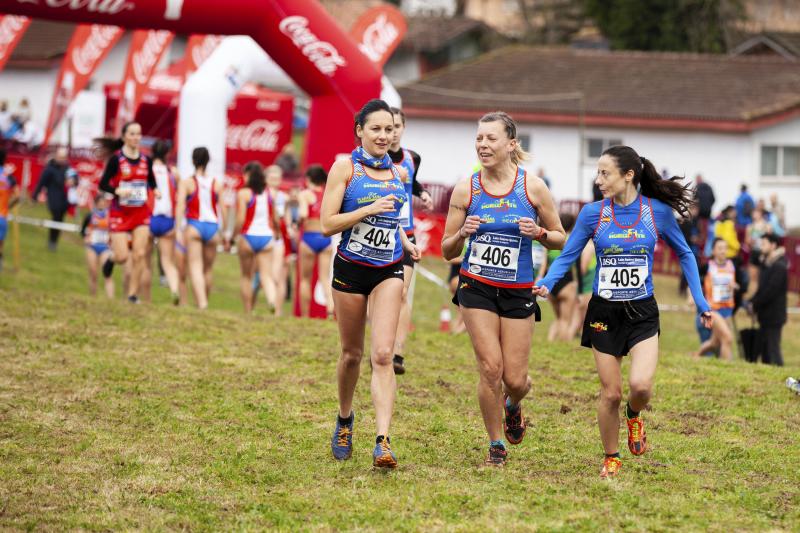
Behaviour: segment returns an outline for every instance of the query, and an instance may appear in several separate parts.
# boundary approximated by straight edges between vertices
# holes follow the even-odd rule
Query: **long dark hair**
[[[209,151],[206,147],[200,146],[202,147],[196,147],[192,152],[192,161],[195,168],[204,170],[206,169],[210,159]]]
[[[325,186],[327,179],[327,173],[321,165],[315,164],[310,166],[309,166],[305,173],[311,183],[318,186]]]
[[[159,139],[152,144],[151,151],[152,158],[162,161],[166,163],[166,158],[169,153],[171,149],[171,145],[168,141]]]
[[[93,139],[94,143],[99,150],[108,154],[112,154],[121,149],[124,145],[124,141],[122,137],[117,138],[109,137],[101,137]],[[121,135],[124,136],[130,126],[139,122],[131,121],[124,124],[121,131]]]
[[[668,179],[663,179],[651,161],[638,155],[630,146],[612,146],[603,152],[603,155],[607,155],[614,159],[622,175],[630,170],[634,172],[633,184],[640,187],[641,194],[647,197],[659,200],[668,205],[683,218],[689,218],[689,211],[695,202],[695,192],[691,184],[683,185],[679,182],[685,178],[681,176],[674,176]]]
[[[261,194],[266,188],[266,179],[263,166],[258,161],[251,161],[244,166],[244,171],[247,176],[247,186],[252,190],[255,195]]]

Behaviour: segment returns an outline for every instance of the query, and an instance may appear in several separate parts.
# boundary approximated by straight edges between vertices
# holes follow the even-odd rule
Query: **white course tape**
[[[71,232],[79,232],[81,228],[77,225],[72,223],[59,222],[55,221],[22,216],[17,217],[10,215],[8,220],[15,220],[21,223],[41,227],[61,230]]]
[[[450,291],[449,285],[443,280],[437,276],[435,274],[418,263],[416,267],[420,275],[421,275],[441,288],[446,291]]]

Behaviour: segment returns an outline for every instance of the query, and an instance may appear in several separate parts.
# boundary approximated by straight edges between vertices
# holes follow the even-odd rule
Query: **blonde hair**
[[[522,147],[517,137],[516,124],[512,117],[503,111],[494,111],[486,114],[480,118],[479,123],[498,122],[502,122],[506,133],[509,139],[518,141],[510,157],[514,164],[518,164],[522,161],[530,160],[530,156]]]

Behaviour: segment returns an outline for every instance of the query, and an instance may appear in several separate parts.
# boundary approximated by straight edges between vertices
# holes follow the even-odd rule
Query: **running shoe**
[[[505,465],[507,457],[507,452],[505,448],[501,446],[492,446],[490,445],[488,454],[484,464],[487,466],[499,467],[503,467]]]
[[[390,448],[390,442],[388,438],[382,438],[380,442],[376,443],[373,453],[373,467],[393,469],[397,467],[397,460],[395,455]]]
[[[600,473],[600,477],[604,479],[612,478],[616,476],[619,472],[621,468],[621,459],[617,457],[609,457],[607,456],[604,460],[603,466]]]
[[[114,263],[109,259],[107,259],[104,263],[102,267],[102,272],[104,277],[107,278],[111,277],[112,273],[113,273]]]
[[[338,415],[331,441],[331,448],[333,455],[336,460],[346,460],[350,458],[352,454],[352,445],[353,431],[354,415],[352,412],[350,425],[340,424]]]
[[[131,295],[127,297],[128,302],[132,304],[139,304],[140,302],[139,298],[135,295]]]
[[[398,355],[394,355],[393,362],[394,373],[399,375],[405,373],[404,360],[403,356]]]
[[[526,431],[525,421],[522,413],[521,404],[514,409],[509,409],[507,404],[508,396],[505,396],[503,404],[505,416],[504,421],[504,430],[506,438],[510,444],[518,444],[522,442]]]
[[[644,454],[647,448],[646,441],[646,435],[643,420],[641,416],[638,416],[633,418],[627,419],[628,433],[628,446],[631,453],[636,456]]]

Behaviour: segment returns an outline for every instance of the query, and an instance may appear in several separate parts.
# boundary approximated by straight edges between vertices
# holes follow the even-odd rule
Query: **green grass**
[[[547,344],[542,335],[552,313],[545,303],[545,324],[537,326],[530,367],[535,386],[525,408],[531,426],[523,444],[511,449],[508,466],[502,470],[480,468],[487,443],[475,395],[476,373],[468,338],[438,333],[438,311],[445,298],[433,285],[418,277],[414,333],[407,352],[408,374],[400,377],[392,437],[401,464],[397,471],[382,474],[371,470],[374,419],[369,394],[369,368],[365,361],[356,396],[355,454],[350,462],[338,463],[330,458],[329,439],[336,408],[335,364],[339,339],[333,322],[269,318],[262,303],[251,318],[240,313],[236,257],[220,256],[210,312],[170,307],[165,289],[154,290],[154,304],[137,306],[86,296],[82,250],[74,236],[66,235],[57,254],[46,252],[44,231],[23,226],[22,269],[13,274],[9,249],[0,285],[0,530],[114,529],[269,530],[649,530],[800,530],[800,408],[800,400],[782,386],[787,375],[800,376],[800,325],[795,317],[784,331],[786,369],[688,358],[697,343],[691,313],[662,313],[662,354],[651,411],[646,413],[651,451],[637,459],[624,452],[622,477],[610,483],[597,479],[601,450],[594,414],[598,385],[590,353],[572,343]],[[677,303],[675,278],[658,278],[659,301]],[[444,266],[429,260],[426,265],[443,274]]]

